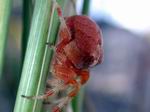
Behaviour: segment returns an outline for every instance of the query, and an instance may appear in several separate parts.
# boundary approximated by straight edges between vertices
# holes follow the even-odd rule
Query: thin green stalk
[[[82,109],[83,105],[84,93],[84,88],[82,86],[82,88],[79,92],[77,96],[73,99],[72,104],[72,106],[73,112],[82,112],[83,107]]]
[[[35,112],[35,107],[34,105],[36,101],[37,100],[29,100],[21,97],[21,95],[24,95],[31,96],[36,94],[38,86],[38,82],[39,82],[41,76],[40,75],[42,66],[43,58],[45,47],[46,40],[47,36],[48,25],[50,10],[50,0],[36,0],[35,4],[35,8],[32,21],[27,48],[26,51],[25,59],[23,67],[22,74],[18,91],[14,112]],[[38,110],[36,112],[40,112],[41,106],[40,104],[36,109]],[[40,91],[42,95],[42,93],[44,92]],[[41,100],[38,101],[41,102]]]
[[[90,0],[84,0],[83,6],[82,9],[82,14],[84,15],[88,15],[89,10]]]
[[[27,43],[29,35],[30,28],[32,15],[33,13],[33,7],[32,0],[23,0],[23,28],[22,43],[22,63],[25,55],[25,54]]]
[[[7,37],[8,27],[9,20],[11,9],[11,2],[13,1],[9,0],[0,0],[0,77],[1,77],[3,70],[4,57],[6,44]]]
[[[47,75],[48,73],[49,65],[52,55],[52,50],[47,47],[49,46],[46,46],[46,43],[50,41],[50,43],[54,43],[54,40],[55,42],[58,31],[59,20],[55,11],[55,13],[50,12],[51,6],[51,0],[36,0],[34,10],[31,27],[29,37],[28,43],[26,51],[25,59],[24,63],[23,68],[21,79],[18,91],[14,112],[40,112],[41,110],[42,104],[42,100],[32,100],[26,99],[21,97],[21,95],[32,96],[38,95],[44,93]],[[49,27],[49,20],[52,21]],[[63,0],[62,2],[59,4],[63,4]],[[49,35],[47,39],[47,37],[49,31]],[[55,18],[54,21],[52,18]],[[51,14],[51,18],[50,15],[50,13]],[[50,31],[47,30],[50,29]]]
[[[83,108],[84,92],[84,88],[85,89],[83,86],[77,96],[73,99],[72,104],[73,112],[82,112]],[[83,16],[84,15],[88,15],[89,8],[90,2],[90,0],[84,0],[82,11]]]

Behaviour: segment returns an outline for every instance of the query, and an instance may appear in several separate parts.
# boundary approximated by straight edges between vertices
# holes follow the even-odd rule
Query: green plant
[[[22,63],[24,59],[24,58],[27,45],[29,34],[31,23],[31,21],[33,13],[34,6],[33,5],[32,0],[23,0],[23,19],[22,17],[23,21],[23,28],[22,43]]]
[[[42,104],[42,100],[28,100],[24,98],[21,97],[21,95],[36,95],[43,94],[45,89],[46,77],[48,73],[49,64],[52,51],[46,46],[46,42],[48,41],[53,42],[56,40],[57,31],[59,22],[56,12],[54,13],[50,10],[51,8],[51,1],[49,0],[36,0],[34,9],[32,21],[30,30],[28,42],[25,57],[22,72],[20,83],[17,96],[14,112],[40,112]],[[51,37],[51,39],[47,38],[48,36],[48,32],[50,32],[52,33],[49,33],[49,37]],[[50,26],[49,28],[49,21],[51,21]],[[58,3],[62,4],[65,2],[60,2]],[[55,21],[52,19],[55,18]],[[47,30],[50,29],[50,31]],[[51,13],[51,17],[50,15]]]
[[[11,10],[11,2],[13,1],[9,0],[1,0],[0,3],[0,79],[3,71],[4,58],[5,52],[5,51],[7,36],[8,28],[9,18]]]

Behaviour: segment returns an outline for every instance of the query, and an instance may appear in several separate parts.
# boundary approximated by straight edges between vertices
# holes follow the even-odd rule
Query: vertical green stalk
[[[72,104],[73,112],[82,112],[83,108],[84,92],[84,87],[82,87],[82,88],[76,97],[73,99]],[[84,15],[88,15],[89,8],[90,2],[90,0],[84,0],[82,10],[82,14]]]
[[[46,80],[49,68],[49,64],[52,56],[52,49],[51,49],[47,46],[46,45],[47,42],[54,43],[56,39],[58,31],[59,20],[56,12],[50,11],[51,7],[51,0],[36,0],[34,10],[31,27],[30,29],[29,38],[27,46],[25,58],[23,68],[21,79],[18,91],[14,112],[40,112],[42,108],[42,100],[32,100],[26,99],[21,97],[21,95],[32,96],[43,94],[45,89]],[[64,2],[65,1],[61,1],[61,6]],[[50,21],[50,26],[49,23],[49,19]],[[47,39],[47,35],[49,35],[48,37]]]
[[[82,109],[83,105],[84,95],[84,88],[82,86],[82,90],[81,88],[77,96],[73,99],[72,104],[73,112],[82,112],[83,107]]]
[[[90,0],[84,0],[83,6],[82,9],[82,14],[84,15],[88,15],[90,3]]]
[[[9,0],[0,0],[0,77],[1,77],[3,70],[4,57],[6,44],[7,37],[8,27],[9,20],[11,9],[11,2],[13,1]]]
[[[41,104],[41,100],[38,100],[40,103],[35,109],[35,104],[36,100],[29,100],[21,97],[21,95],[24,95],[31,96],[36,94],[38,86],[38,83],[40,79],[41,75],[41,70],[42,66],[43,58],[47,36],[48,25],[50,10],[50,0],[36,0],[35,5],[31,27],[29,38],[26,51],[25,59],[23,67],[22,74],[18,91],[14,112],[40,112],[41,108]],[[40,91],[40,95],[41,94],[44,92]]]
[[[32,0],[23,0],[23,28],[22,43],[22,63],[25,55],[25,53],[27,44],[30,28],[32,15],[33,13],[33,7]]]

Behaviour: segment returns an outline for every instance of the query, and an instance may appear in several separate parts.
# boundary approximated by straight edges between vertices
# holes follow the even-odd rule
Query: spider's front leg
[[[83,69],[85,70],[80,70],[78,74],[78,75],[80,78],[80,84],[82,85],[86,83],[88,81],[89,77],[89,70],[87,69]]]
[[[60,42],[57,46],[57,51],[62,51],[62,50],[65,46],[71,39],[71,35],[69,30],[66,24],[66,22],[62,13],[62,9],[60,5],[55,1],[57,0],[53,0],[53,8],[57,10],[57,13],[60,21],[60,25],[59,32]],[[54,48],[55,50],[56,47],[48,42],[45,44],[49,45],[50,48]]]
[[[60,28],[59,32],[60,30],[59,34],[61,42],[61,43],[65,43],[64,44],[71,40],[71,36],[70,31],[67,26],[66,22],[62,13],[62,9],[60,5],[55,1],[57,0],[53,0],[53,3],[54,7],[57,11],[58,16],[60,21]]]
[[[51,43],[45,43],[50,46],[49,47],[54,49],[55,51],[56,56],[55,54],[56,58],[56,59],[59,58],[58,60],[61,61],[65,61],[66,59],[66,57],[64,53],[63,54],[64,50],[64,47],[70,42],[71,38],[70,30],[68,28],[66,24],[66,22],[63,16],[61,7],[60,6],[56,1],[57,0],[53,0],[53,8],[57,10],[58,15],[60,22],[59,35],[59,39],[60,37],[58,44],[56,46],[49,44]]]

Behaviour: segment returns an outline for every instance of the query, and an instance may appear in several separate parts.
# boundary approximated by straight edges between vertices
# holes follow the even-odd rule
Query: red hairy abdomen
[[[89,17],[85,16],[82,16],[76,15],[74,16],[68,17],[65,19],[66,21],[67,26],[69,29],[71,33],[71,41],[67,46],[66,44],[65,51],[66,53],[68,58],[72,61],[75,66],[79,68],[89,67],[91,64],[95,62],[95,60],[99,60],[100,63],[103,53],[101,52],[103,52],[101,48],[102,42],[102,38],[101,31],[94,21],[92,21]]]
[[[101,36],[101,32],[99,28],[97,26],[95,22],[90,19],[88,18],[90,17],[84,16],[73,16],[66,19],[66,21],[67,25],[70,29],[72,36],[76,42],[79,49],[80,49],[84,52],[86,53],[90,53],[95,49],[96,49],[97,44],[102,44]]]

